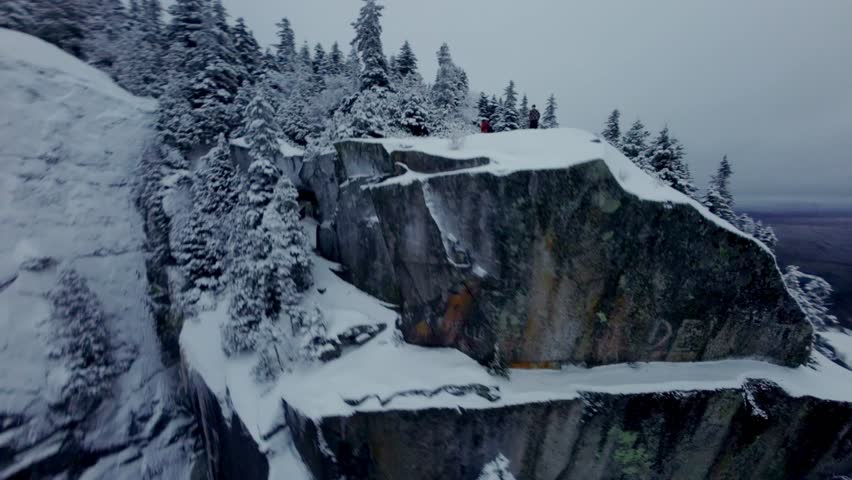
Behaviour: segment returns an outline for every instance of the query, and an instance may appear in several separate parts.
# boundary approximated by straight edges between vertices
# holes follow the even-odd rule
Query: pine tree
[[[115,78],[118,68],[119,57],[131,52],[122,52],[117,49],[121,46],[124,35],[131,35],[136,27],[135,21],[139,12],[138,3],[134,1],[130,3],[132,12],[127,12],[120,0],[98,0],[87,21],[83,47],[87,61]]]
[[[403,82],[399,95],[400,99],[401,127],[413,136],[427,136],[429,133],[429,112],[427,108],[428,101],[422,86],[418,81],[410,80],[417,74],[410,74]]]
[[[727,156],[724,156],[717,172],[711,179],[702,202],[711,212],[723,219],[733,224],[736,224],[737,217],[733,210],[734,201],[729,189],[729,183],[732,172]]]
[[[695,196],[697,191],[688,168],[684,161],[684,150],[680,142],[670,136],[668,127],[665,127],[658,135],[649,147],[647,156],[650,168],[660,179],[677,190],[691,197]]]
[[[838,323],[838,318],[830,313],[830,299],[833,293],[833,288],[826,280],[818,276],[801,272],[799,267],[794,265],[788,265],[784,277],[784,282],[790,294],[797,302],[805,315],[817,329],[823,330],[829,327],[835,327]]]
[[[92,9],[88,2],[83,0],[69,0],[60,2],[37,0],[5,0],[0,3],[0,27],[14,29],[35,36],[55,45],[78,58],[84,58],[85,50],[83,45],[87,30],[87,21],[92,14]]]
[[[637,119],[632,125],[630,129],[626,132],[620,141],[619,146],[623,154],[635,164],[650,172],[650,167],[647,162],[645,155],[648,150],[647,141],[650,134],[645,128],[641,120]]]
[[[442,115],[456,115],[468,96],[466,75],[462,69],[455,65],[452,59],[449,47],[445,42],[440,48],[437,54],[438,60],[438,70],[433,88],[433,101],[436,107],[444,112]]]
[[[52,316],[54,337],[51,344],[50,356],[61,360],[69,375],[63,390],[64,398],[72,403],[97,401],[107,394],[111,388],[113,380],[126,370],[129,365],[124,361],[114,358],[110,342],[110,336],[107,326],[107,317],[101,303],[89,287],[85,279],[72,269],[66,269],[60,273],[57,287],[51,292],[49,297],[53,308]]]
[[[604,130],[601,134],[606,141],[616,148],[620,148],[621,135],[620,122],[621,113],[618,109],[614,109],[611,113],[606,122]]]
[[[408,41],[406,40],[401,48],[398,56],[397,57],[397,62],[396,69],[400,77],[404,78],[410,75],[418,73],[418,66],[417,59]]]
[[[559,128],[559,123],[557,117],[557,107],[558,107],[555,95],[551,94],[548,98],[544,114],[542,118],[541,127],[543,129],[550,129]]]
[[[280,147],[278,143],[278,133],[274,119],[274,111],[269,100],[270,92],[265,80],[259,86],[256,93],[245,114],[245,139],[249,146],[249,156],[252,160],[248,170],[248,186],[247,197],[248,205],[255,211],[247,213],[252,217],[247,220],[254,225],[259,221],[260,212],[271,201],[273,188],[277,181],[280,174],[275,164],[280,155]]]
[[[317,43],[314,49],[313,64],[312,66],[315,73],[321,75],[329,75],[329,68],[327,55],[324,48],[321,43]]]
[[[520,105],[519,112],[519,122],[520,128],[524,129],[528,129],[530,127],[529,118],[530,110],[528,98],[526,94],[524,94]]]
[[[243,18],[239,17],[232,29],[233,46],[238,62],[243,65],[249,75],[248,80],[250,81],[261,72],[262,54],[260,47],[252,32],[246,26]]]
[[[190,98],[193,109],[193,123],[201,143],[213,143],[221,133],[229,133],[237,126],[229,124],[232,116],[231,107],[243,82],[250,77],[237,57],[228,31],[223,31],[215,9],[211,8],[205,12],[203,28],[196,35],[197,47],[194,58],[188,59],[188,63],[197,64],[191,70],[197,72],[192,79]]]
[[[360,77],[361,83],[361,91],[377,88],[384,88],[389,86],[388,70],[387,61],[383,51],[381,36],[382,30],[380,21],[384,7],[377,4],[375,0],[364,0],[364,4],[361,8],[358,19],[352,25],[356,32],[352,44],[357,51],[363,66]]]
[[[494,127],[497,132],[516,130],[519,128],[519,116],[517,108],[517,95],[514,82],[511,81],[504,91],[504,97],[501,105],[498,111],[498,120]]]
[[[490,100],[485,92],[481,92],[479,98],[477,102],[477,108],[479,119],[479,121],[485,120],[490,118],[489,107],[490,109]]]
[[[182,268],[187,281],[187,287],[208,290],[214,289],[218,284],[219,278],[223,272],[222,260],[223,254],[217,250],[218,245],[212,226],[212,219],[199,210],[195,208],[193,214],[184,230],[180,234],[180,238],[173,250],[173,254],[177,262]]]
[[[276,56],[278,68],[282,71],[287,71],[292,70],[296,57],[296,48],[295,35],[288,18],[284,18],[277,24],[278,30],[278,41],[275,46],[277,51]]]
[[[198,40],[197,35],[204,28],[205,20],[205,0],[176,0],[174,4],[169,8],[169,13],[172,17],[168,29],[168,40],[170,43],[177,42],[190,53],[197,45]]]
[[[338,43],[334,42],[330,51],[329,56],[328,69],[329,69],[328,73],[331,75],[340,75],[344,70],[344,57]]]
[[[217,140],[217,145],[201,160],[204,167],[200,170],[196,184],[195,201],[202,213],[217,218],[225,218],[235,207],[238,201],[240,184],[239,176],[231,156],[231,149],[226,137],[223,133]]]

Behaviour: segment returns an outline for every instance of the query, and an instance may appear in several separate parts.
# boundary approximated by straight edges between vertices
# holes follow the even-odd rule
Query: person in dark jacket
[[[488,119],[483,119],[481,122],[481,133],[491,133],[492,129],[490,123]]]
[[[539,123],[541,115],[537,109],[535,105],[533,105],[530,111],[529,116],[529,128],[534,129],[539,129]]]

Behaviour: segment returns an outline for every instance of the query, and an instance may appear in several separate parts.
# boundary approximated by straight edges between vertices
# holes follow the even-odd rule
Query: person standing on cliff
[[[540,112],[537,110],[536,105],[533,105],[529,113],[529,129],[539,129],[539,123],[541,116]]]

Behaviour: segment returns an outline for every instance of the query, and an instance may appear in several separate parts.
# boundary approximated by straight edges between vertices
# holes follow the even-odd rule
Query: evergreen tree
[[[312,65],[314,73],[321,75],[329,75],[329,67],[327,55],[324,48],[321,43],[317,43],[314,49],[313,65]]]
[[[282,71],[287,71],[292,70],[294,62],[296,58],[296,48],[295,35],[288,18],[284,18],[277,24],[278,30],[278,41],[275,46],[277,52],[276,56],[278,68]]]
[[[0,4],[0,27],[14,29],[35,36],[55,45],[69,53],[80,58],[84,58],[85,54],[83,45],[87,30],[87,21],[92,14],[92,9],[87,0],[68,0],[60,2],[37,0],[3,0]]]
[[[677,190],[691,197],[695,196],[697,190],[695,186],[688,168],[684,161],[684,150],[680,142],[670,136],[668,127],[665,127],[655,139],[649,147],[647,156],[650,167],[657,177]]]
[[[426,96],[422,89],[422,85],[418,82],[407,80],[404,79],[400,94],[400,107],[401,119],[400,123],[402,128],[412,135],[417,136],[427,136],[429,133],[429,112],[427,108],[428,101]]]
[[[723,219],[736,225],[737,217],[733,210],[733,198],[730,192],[729,187],[730,178],[732,174],[732,170],[729,162],[727,156],[724,156],[721,162],[717,173],[712,177],[702,202],[711,212]]]
[[[255,212],[248,212],[251,218],[247,220],[254,225],[259,221],[260,212],[271,200],[273,188],[277,181],[280,174],[275,164],[280,156],[280,147],[278,143],[278,132],[274,118],[274,111],[269,100],[270,92],[265,80],[259,86],[254,97],[246,111],[244,128],[246,141],[249,146],[249,156],[252,160],[248,172],[248,185],[247,198],[248,204]]]
[[[490,118],[490,101],[486,93],[481,92],[479,98],[477,102],[477,109],[479,117],[479,121]]]
[[[240,184],[239,176],[231,156],[231,147],[223,133],[218,139],[216,145],[202,160],[204,167],[200,170],[196,184],[195,201],[202,213],[217,218],[225,218],[235,207],[238,201]]]
[[[543,129],[550,129],[559,128],[559,123],[557,117],[557,107],[558,107],[555,95],[551,94],[548,98],[544,114],[542,118],[541,127]]]
[[[438,60],[438,70],[433,88],[433,101],[436,107],[446,113],[443,114],[456,115],[467,98],[468,93],[467,77],[463,70],[454,64],[451,56],[449,47],[445,42],[440,48],[437,54]]]
[[[173,250],[173,254],[177,262],[182,268],[187,281],[187,288],[197,288],[201,290],[210,290],[215,289],[223,272],[222,260],[223,254],[219,251],[217,242],[210,218],[195,208],[193,214],[185,228],[180,234],[180,238]]]
[[[637,119],[632,125],[630,129],[626,132],[620,141],[619,146],[623,154],[637,165],[646,170],[650,170],[645,154],[648,151],[647,140],[650,134],[645,128],[641,120]]]
[[[171,16],[171,21],[168,28],[168,41],[172,43],[178,42],[187,52],[192,52],[198,43],[198,33],[204,28],[205,22],[205,0],[176,0],[174,4],[168,9]]]
[[[313,60],[310,48],[307,42],[303,42],[298,54],[298,62],[300,67],[304,68],[308,71],[313,71]]]
[[[838,318],[830,313],[830,299],[833,293],[833,288],[826,280],[818,276],[801,272],[799,267],[794,265],[788,265],[784,277],[784,282],[790,294],[797,302],[805,315],[817,329],[824,330],[829,327],[835,327],[838,323]]]
[[[409,75],[418,73],[418,66],[417,59],[408,41],[406,39],[397,57],[396,69],[400,77],[404,78]]]
[[[501,105],[498,111],[498,120],[494,127],[497,132],[516,130],[519,128],[519,116],[517,108],[517,95],[514,82],[511,81],[504,91],[504,97]]]
[[[246,26],[243,18],[239,17],[232,29],[233,46],[238,62],[243,65],[249,75],[248,79],[251,83],[252,78],[260,74],[262,61],[262,53],[259,45],[252,32]]]
[[[530,126],[529,120],[530,108],[528,98],[526,94],[524,94],[520,105],[519,112],[519,122],[520,128],[524,129],[528,129]]]
[[[489,101],[488,112],[488,119],[492,126],[493,126],[498,122],[500,103],[496,95],[492,95]]]
[[[331,75],[338,75],[343,73],[345,60],[342,51],[341,51],[338,43],[334,42],[330,51],[329,56],[328,69],[329,69],[328,73]]]
[[[360,89],[361,67],[361,63],[354,45],[350,50],[345,63],[345,73],[356,86]]]
[[[617,148],[620,148],[621,135],[620,120],[621,113],[618,109],[614,109],[608,118],[602,133],[603,138],[611,145]]]
[[[129,365],[124,361],[114,358],[110,343],[110,336],[107,326],[107,318],[102,305],[83,277],[72,269],[66,269],[60,273],[57,287],[49,295],[53,309],[52,318],[54,325],[50,356],[61,360],[69,375],[63,390],[63,397],[71,403],[96,401],[107,395],[112,385],[113,380],[126,370]]]
[[[119,58],[131,52],[124,52],[117,50],[123,46],[124,35],[131,35],[137,27],[136,22],[139,11],[138,4],[135,0],[130,3],[132,12],[126,12],[122,0],[97,0],[87,20],[83,47],[87,61],[115,78],[118,68]]]
[[[352,44],[357,51],[363,66],[360,77],[362,91],[374,88],[383,88],[389,86],[388,70],[387,61],[383,51],[381,36],[382,30],[380,21],[384,7],[377,4],[375,0],[364,0],[364,4],[361,8],[358,19],[352,24],[356,32]]]
[[[743,232],[750,235],[760,241],[771,250],[774,250],[778,240],[773,228],[769,225],[765,225],[762,221],[754,219],[746,213],[743,213],[738,215],[735,225]]]
[[[222,133],[229,133],[237,126],[228,124],[232,117],[231,107],[243,82],[248,79],[249,75],[237,58],[229,32],[221,30],[215,9],[205,11],[205,23],[197,35],[197,53],[188,63],[201,62],[198,66],[190,69],[195,73],[191,85],[190,99],[193,109],[193,124],[198,133],[199,142],[211,144]]]

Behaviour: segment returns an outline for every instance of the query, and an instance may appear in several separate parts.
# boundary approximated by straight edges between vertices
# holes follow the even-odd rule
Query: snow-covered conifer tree
[[[830,299],[833,293],[833,288],[826,280],[818,276],[802,272],[798,266],[788,265],[784,276],[784,280],[788,290],[812,324],[820,330],[838,325],[838,318],[830,313]]]
[[[518,111],[519,115],[519,124],[520,128],[524,129],[528,129],[530,127],[529,118],[530,109],[528,97],[525,93],[522,98],[520,106]]]
[[[736,225],[737,217],[733,210],[733,198],[729,189],[729,184],[732,170],[726,154],[722,160],[716,174],[711,179],[707,190],[701,202],[713,213],[723,219]]]
[[[66,269],[60,273],[57,286],[50,294],[50,299],[53,309],[52,316],[54,327],[50,355],[61,360],[69,375],[63,390],[64,398],[72,402],[98,400],[108,393],[115,378],[128,368],[127,363],[114,358],[110,343],[110,335],[107,325],[107,318],[102,305],[95,294],[89,287],[85,279],[72,269]]]
[[[559,124],[557,116],[557,110],[558,106],[555,95],[551,94],[548,98],[545,110],[542,117],[541,126],[542,129],[548,129],[559,128]]]
[[[355,37],[352,42],[359,55],[363,68],[360,75],[362,91],[371,89],[388,87],[389,81],[387,60],[384,53],[381,39],[382,29],[380,21],[384,7],[377,4],[377,0],[363,0],[365,4],[361,7],[358,19],[352,25],[355,29]]]
[[[519,116],[517,108],[517,96],[514,81],[510,81],[504,92],[504,97],[498,111],[498,118],[494,127],[497,132],[516,130],[519,128]]]
[[[337,42],[334,42],[329,53],[328,74],[333,75],[339,75],[344,72],[344,68],[345,61],[344,56]]]
[[[647,140],[650,135],[641,120],[637,119],[632,125],[630,129],[626,132],[620,141],[619,146],[623,154],[637,165],[646,170],[650,170],[650,167],[645,156],[648,150]]]
[[[620,149],[621,133],[620,120],[621,114],[618,109],[614,109],[609,116],[606,122],[604,130],[601,134],[603,138],[613,146]]]
[[[277,63],[278,68],[282,71],[288,71],[292,69],[297,55],[296,46],[295,35],[288,18],[284,18],[277,24],[278,30],[278,41],[275,46]]]
[[[647,156],[650,167],[657,177],[677,190],[691,197],[695,196],[697,191],[688,168],[684,160],[684,151],[683,147],[678,140],[670,136],[668,127],[665,127],[658,135],[648,148]]]
[[[418,73],[418,64],[416,56],[411,48],[410,43],[406,40],[401,48],[397,58],[396,69],[400,77],[404,78],[409,75]]]
[[[231,30],[234,50],[238,61],[245,69],[249,75],[247,79],[249,82],[253,82],[253,78],[261,73],[262,53],[259,45],[252,32],[246,27],[243,17],[236,19],[236,23]]]
[[[235,208],[239,197],[240,181],[235,165],[231,157],[231,149],[226,137],[223,133],[217,140],[217,144],[203,159],[203,168],[199,171],[194,194],[196,203],[199,207],[200,211],[219,219],[224,218]]]

